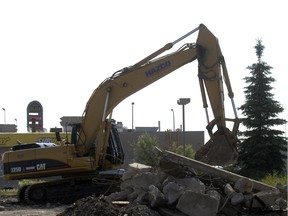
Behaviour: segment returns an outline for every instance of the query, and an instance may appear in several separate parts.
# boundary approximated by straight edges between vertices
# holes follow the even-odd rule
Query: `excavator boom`
[[[208,130],[211,137],[213,137],[211,142],[215,145],[216,140],[215,136],[221,136],[227,132],[224,106],[223,83],[222,79],[221,66],[224,60],[219,46],[218,39],[202,24],[190,33],[192,33],[199,29],[197,43],[186,44],[181,48],[175,52],[159,57],[159,55],[173,47],[175,43],[181,41],[179,40],[167,44],[163,47],[132,66],[124,68],[116,72],[110,77],[103,81],[93,93],[87,103],[83,116],[82,126],[78,141],[76,145],[77,151],[80,156],[88,153],[92,143],[97,139],[97,149],[95,155],[100,155],[104,141],[103,128],[106,126],[104,122],[108,115],[112,114],[113,109],[122,101],[129,96],[185,65],[197,59],[199,63],[199,69],[198,74],[204,107],[207,108],[206,93],[207,92],[214,116],[213,122],[217,125],[219,132],[212,134],[212,130]],[[227,152],[221,152],[226,155],[233,155],[229,160],[223,161],[218,160],[219,154],[213,163],[222,164],[229,163],[237,158],[237,153],[235,143],[225,142],[221,139],[220,143],[217,148],[223,148]],[[229,80],[228,74],[225,67],[225,79],[229,93],[229,97],[233,99],[233,94]],[[203,154],[197,154],[198,160],[204,159],[207,153]],[[234,138],[237,134],[228,134]],[[224,148],[226,143],[230,148]]]

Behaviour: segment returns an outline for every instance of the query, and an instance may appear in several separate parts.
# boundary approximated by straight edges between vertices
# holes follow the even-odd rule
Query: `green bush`
[[[151,166],[157,166],[159,163],[159,158],[154,150],[155,148],[159,146],[159,144],[156,138],[148,134],[144,134],[139,137],[134,149],[135,160],[138,164],[139,163]]]
[[[262,179],[260,181],[266,184],[274,187],[278,184],[287,185],[287,176],[283,175],[279,175],[276,173],[272,174],[270,174],[266,176]]]
[[[192,145],[188,144],[185,145],[185,155],[184,154],[184,146],[182,145],[178,145],[175,143],[173,143],[170,150],[171,151],[177,154],[182,155],[183,155],[186,157],[193,159],[195,158],[195,153],[197,153],[193,150]]]

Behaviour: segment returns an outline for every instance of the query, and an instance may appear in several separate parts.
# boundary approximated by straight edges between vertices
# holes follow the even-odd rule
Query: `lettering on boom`
[[[145,72],[147,78],[148,77],[149,77],[156,74],[157,73],[158,73],[171,66],[171,62],[169,61],[167,61],[163,63]]]

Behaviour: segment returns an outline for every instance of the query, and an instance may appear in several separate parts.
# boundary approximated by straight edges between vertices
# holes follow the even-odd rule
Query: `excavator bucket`
[[[195,155],[195,159],[204,163],[205,163],[216,166],[224,166],[231,165],[237,162],[238,156],[237,145],[237,141],[231,132],[227,129],[226,129],[224,133],[222,132],[216,131],[213,135],[211,139],[197,151]]]

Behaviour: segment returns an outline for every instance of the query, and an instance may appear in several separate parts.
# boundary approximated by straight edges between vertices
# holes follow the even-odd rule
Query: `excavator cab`
[[[111,164],[116,165],[123,164],[124,162],[124,151],[122,147],[121,142],[115,121],[113,121],[111,125],[110,131],[109,140],[107,144],[107,149],[105,159],[109,161],[110,161]]]
[[[101,155],[96,155],[99,160],[98,164],[99,166],[98,170],[103,170],[111,166],[118,166],[123,164],[124,162],[124,150],[123,150],[121,142],[117,128],[116,121],[114,120],[107,120],[104,122],[105,126],[105,130],[103,131],[109,131],[107,134],[107,142],[105,142],[104,152],[101,153]],[[70,125],[72,126],[72,130],[71,141],[72,143],[76,143],[79,138],[79,136],[81,129],[81,123],[77,124]],[[86,154],[87,155],[94,155],[94,157],[96,157],[95,152],[96,149],[98,144],[99,144],[97,136],[93,142],[93,144],[89,150]]]

